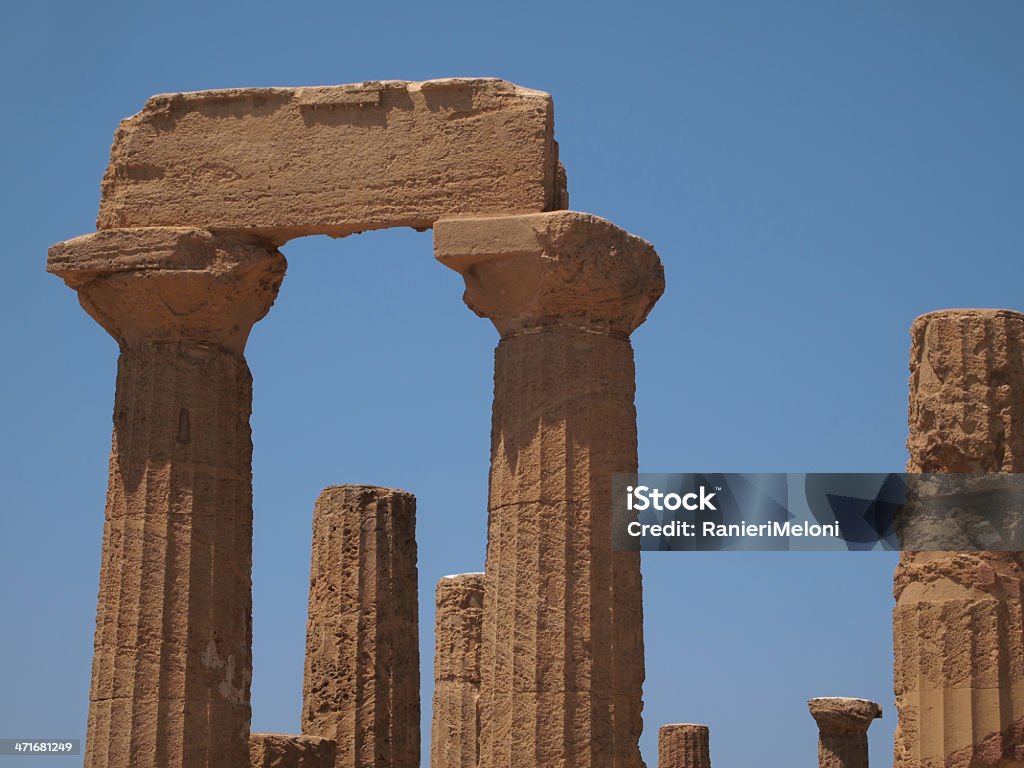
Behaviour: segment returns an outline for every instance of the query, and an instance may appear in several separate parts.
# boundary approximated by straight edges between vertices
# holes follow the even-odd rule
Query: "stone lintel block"
[[[552,325],[566,325],[601,332],[627,335],[642,323],[664,290],[663,267],[653,245],[606,220],[590,214],[570,210],[528,215],[444,219],[436,223],[434,234],[435,256],[440,262],[463,275],[466,283],[465,303],[479,315],[490,319],[503,336],[527,329]]]
[[[144,341],[176,341],[215,344],[240,354],[253,324],[270,310],[287,267],[284,257],[272,244],[252,239],[236,239],[193,228],[160,228],[109,229],[55,244],[49,250],[47,269],[77,291],[82,305],[124,348]]]
[[[232,89],[152,96],[139,113],[122,121],[116,133],[103,183],[98,229],[186,225],[210,229],[249,231],[279,244],[298,236],[318,233],[338,237],[368,230],[400,226],[427,229],[439,218],[458,214],[544,211],[565,207],[564,171],[560,168],[553,133],[553,107],[550,95],[496,79],[452,78],[422,82],[378,81],[325,87]]]
[[[334,768],[336,743],[332,740],[313,736],[260,733],[252,733],[249,738],[250,758],[250,768]]]
[[[822,732],[858,734],[865,733],[873,720],[882,717],[882,707],[875,702],[866,699],[846,697],[819,697],[808,700],[809,711]]]

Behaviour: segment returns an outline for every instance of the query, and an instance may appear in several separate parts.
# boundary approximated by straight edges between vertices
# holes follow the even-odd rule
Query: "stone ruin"
[[[387,227],[433,228],[436,259],[464,277],[466,304],[500,331],[495,363],[486,573],[446,577],[438,585],[430,768],[639,768],[644,661],[639,553],[612,551],[610,474],[638,470],[631,337],[664,291],[663,267],[652,245],[593,215],[569,211],[549,95],[498,80],[448,79],[416,83],[389,81],[331,87],[243,89],[156,96],[117,129],[103,185],[97,232],[53,245],[46,268],[77,291],[82,306],[120,345],[85,761],[90,768],[160,766],[414,768],[421,761],[415,498],[402,490],[342,485],[324,490],[315,505],[301,735],[250,734],[252,489],[251,378],[243,353],[252,326],[270,310],[285,273],[281,244],[309,233],[340,236]],[[897,767],[1024,766],[1024,576],[1017,553],[903,553],[895,578]],[[909,470],[1015,472],[1024,467],[1024,315],[976,310],[927,314],[913,327]],[[821,766],[867,766],[867,727],[881,708],[863,699],[812,699]],[[704,768],[711,763],[706,726],[676,724],[659,731],[661,768]]]

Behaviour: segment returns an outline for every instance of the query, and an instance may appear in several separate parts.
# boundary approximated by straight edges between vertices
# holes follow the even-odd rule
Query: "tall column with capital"
[[[285,260],[273,246],[229,239],[201,230],[177,228],[107,230],[52,246],[47,267],[77,291],[83,307],[118,341],[120,347],[85,759],[87,768],[202,767],[242,768],[249,765],[251,642],[252,447],[250,433],[251,377],[242,351],[251,328],[271,307],[285,272]]]
[[[903,551],[894,578],[894,681],[898,718],[894,757],[897,768],[957,768],[1024,766],[1024,573],[1019,552],[937,552]],[[911,330],[908,473],[1024,473],[1024,314],[1000,310],[950,310],[919,316]]]
[[[464,275],[469,308],[492,321],[501,335],[495,358],[488,535],[481,661],[481,768],[597,768],[638,768],[644,669],[639,553],[612,550],[612,473],[637,471],[634,362],[629,335],[642,323],[664,289],[661,261],[650,244],[593,215],[563,211],[530,215],[441,220],[435,224],[435,254],[441,262]]]

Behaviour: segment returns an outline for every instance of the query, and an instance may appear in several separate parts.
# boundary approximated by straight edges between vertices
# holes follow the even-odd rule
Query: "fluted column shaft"
[[[923,552],[903,551],[894,578],[895,692],[899,718],[895,749],[896,768],[1024,765],[1024,579],[1019,552]],[[990,473],[1024,471],[1024,315],[996,310],[954,310],[923,315],[912,324],[908,472]]]
[[[664,288],[658,256],[649,244],[596,217],[567,211],[548,214],[439,222],[434,228],[437,258],[464,275],[469,307],[492,320],[502,336],[496,351],[481,682],[481,768],[595,767],[634,768],[642,764],[639,752],[643,675],[642,598],[638,553],[612,551],[611,482],[613,473],[637,471],[633,354],[628,336],[643,320]]]
[[[692,724],[666,724],[659,729],[658,748],[658,768],[710,768],[709,730],[707,726]]]
[[[642,598],[638,552],[613,552],[611,522],[611,476],[617,472],[636,472],[637,461],[632,349],[627,339],[554,325],[539,333],[503,337],[496,351],[482,681],[482,766],[520,766],[520,756],[535,753],[538,766],[552,765],[564,754],[570,766],[638,765],[635,745],[641,730],[642,642]]]
[[[431,752],[430,768],[476,768],[479,756],[479,702],[481,638],[484,591],[484,573],[470,573],[443,577],[438,584],[436,591],[434,687],[432,714]]]
[[[417,556],[415,537],[415,496],[402,490],[345,484],[324,489],[314,508],[312,554],[302,716],[302,733],[336,740],[336,768],[419,768],[420,740]]]
[[[109,481],[104,532],[85,763],[88,767],[248,767],[251,663],[251,550],[252,528],[250,409],[251,379],[242,351],[249,329],[270,307],[284,272],[284,260],[273,247],[232,242],[198,230],[113,230],[59,244],[51,250],[49,268],[77,290],[83,305],[120,343]]]

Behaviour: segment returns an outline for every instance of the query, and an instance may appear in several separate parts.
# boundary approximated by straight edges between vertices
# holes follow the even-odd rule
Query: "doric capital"
[[[871,700],[846,697],[824,697],[810,699],[807,704],[822,734],[865,734],[873,720],[882,717],[882,707]]]
[[[228,238],[195,228],[160,228],[109,229],[56,244],[50,248],[47,269],[78,292],[82,307],[113,336],[124,349],[146,341],[210,343],[241,354],[252,325],[269,311],[283,279],[286,263],[284,257],[271,245]]]
[[[557,211],[548,213],[480,218],[441,219],[434,226],[435,258],[464,276],[466,287],[464,300],[478,315],[489,318],[503,336],[523,330],[556,325],[627,335],[642,323],[664,290],[664,275],[660,259],[651,244],[596,216],[572,211]]]

